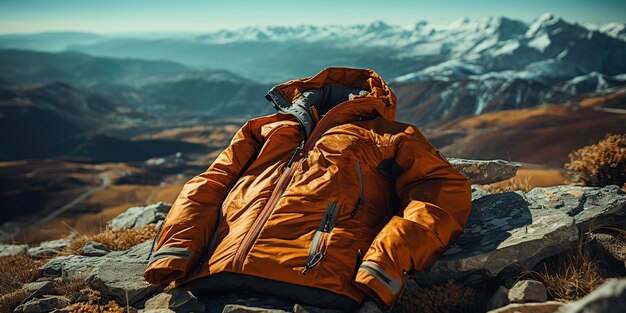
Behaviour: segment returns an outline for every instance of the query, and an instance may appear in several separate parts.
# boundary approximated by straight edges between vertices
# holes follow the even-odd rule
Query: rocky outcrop
[[[152,242],[148,241],[125,251],[114,251],[102,257],[91,257],[80,255],[70,255],[58,257],[48,262],[40,269],[45,276],[62,277],[69,279],[85,279],[95,288],[104,294],[112,297],[122,304],[126,304],[126,298],[131,305],[155,292],[159,288],[146,282],[143,277],[143,272],[147,264],[147,260]]]
[[[71,238],[64,238],[62,239],[54,240],[41,243],[39,246],[28,249],[28,256],[39,258],[53,256],[58,254],[67,247],[71,242]]]
[[[506,180],[515,176],[520,165],[502,160],[472,160],[453,158],[448,158],[448,161],[474,184],[489,184]]]
[[[113,229],[128,228],[141,227],[150,224],[155,224],[160,221],[164,220],[171,207],[171,204],[161,202],[143,207],[132,207],[127,210],[116,217],[109,222]]]
[[[28,249],[28,245],[23,244],[15,245],[0,244],[0,257],[7,256],[17,256],[24,255],[27,253]]]
[[[580,229],[587,229],[594,225],[611,225],[623,227],[626,222],[626,194],[618,186],[594,187],[559,186],[546,188],[536,188],[527,193],[520,191],[489,195],[482,195],[474,200],[472,211],[464,232],[430,268],[418,274],[416,278],[418,282],[425,284],[444,281],[450,278],[466,278],[472,274],[477,280],[482,276],[492,277],[505,273],[518,271],[522,268],[532,268],[543,259],[565,251],[570,248],[577,242]]]

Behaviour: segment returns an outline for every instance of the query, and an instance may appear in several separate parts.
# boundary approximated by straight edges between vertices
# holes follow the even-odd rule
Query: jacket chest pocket
[[[327,207],[319,227],[314,236],[310,246],[307,264],[306,264],[301,272],[304,275],[310,269],[314,267],[321,262],[325,255],[328,242],[328,238],[334,227],[337,214],[337,202],[330,202]]]

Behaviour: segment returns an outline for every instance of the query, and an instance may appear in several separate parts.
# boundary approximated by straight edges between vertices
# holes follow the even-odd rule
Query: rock
[[[22,286],[21,290],[27,292],[29,295],[21,302],[26,303],[31,299],[47,294],[51,292],[55,284],[51,281],[42,281],[40,282],[35,282],[27,283]]]
[[[162,293],[158,294],[146,301],[144,310],[150,310],[167,309],[173,312],[179,313],[196,312],[205,312],[205,307],[191,292],[176,288],[175,288],[166,293]]]
[[[601,250],[607,255],[611,256],[616,260],[620,262],[626,262],[626,243],[619,239],[615,236],[610,234],[597,233],[591,235],[591,238],[597,247]]]
[[[113,229],[128,228],[141,227],[150,224],[155,224],[160,221],[164,220],[171,207],[169,203],[161,202],[143,207],[132,207],[120,214],[109,222]]]
[[[472,160],[453,158],[448,158],[448,160],[456,169],[470,180],[472,184],[489,184],[509,179],[515,176],[520,165],[502,160]]]
[[[596,187],[557,186],[546,188],[536,188],[525,194],[520,191],[480,196],[472,202],[472,211],[463,234],[427,269],[417,274],[416,279],[419,284],[428,284],[444,282],[450,278],[461,279],[478,274],[491,277],[503,274],[515,273],[522,268],[531,268],[546,258],[563,252],[574,246],[578,239],[578,233],[595,225],[612,225],[619,228],[624,228],[626,224],[626,194],[616,186]]]
[[[509,304],[509,302],[508,293],[509,289],[503,286],[500,286],[488,301],[486,307],[487,311],[499,308]]]
[[[289,311],[286,311],[278,309],[270,309],[258,307],[251,307],[242,305],[234,304],[227,304],[222,311],[222,313],[286,313]]]
[[[564,251],[573,246],[578,241],[578,232],[572,217],[562,213],[545,216],[530,210],[524,194],[518,191],[491,195],[482,197],[474,201],[472,211],[464,232],[444,253],[440,258],[427,269],[418,273],[416,279],[418,283],[428,285],[434,283],[444,282],[451,278],[460,279],[474,273],[493,277],[507,271],[515,271],[521,267],[532,268],[543,259]]]
[[[114,251],[101,258],[103,262],[99,263],[89,281],[92,286],[104,294],[109,295],[116,299],[120,304],[126,305],[127,300],[132,305],[143,298],[155,292],[160,287],[147,283],[143,277],[143,273],[147,265],[147,257],[149,254],[151,246],[151,241],[147,241],[124,251]]]
[[[149,309],[147,310],[139,310],[139,313],[177,313],[169,309]]]
[[[81,249],[81,255],[88,256],[102,256],[107,254],[112,251],[104,244],[97,242],[92,242],[85,244]]]
[[[564,306],[564,303],[553,301],[547,301],[549,302],[533,303],[513,303],[503,307],[493,310],[487,312],[489,313],[555,313]]]
[[[148,283],[143,279],[143,272],[147,264],[147,259],[151,246],[151,240],[124,251],[114,251],[102,257],[90,257],[79,255],[62,256],[51,260],[40,269],[44,276],[62,276],[67,279],[82,278],[88,280],[92,286],[105,294],[114,298],[125,306],[127,297],[131,305],[160,288]]]
[[[626,312],[626,278],[621,278],[623,279],[609,281],[600,286],[588,295],[581,299],[573,303],[567,305],[561,312],[564,313],[589,313],[593,312],[614,313],[619,313]]]
[[[51,312],[56,309],[60,309],[64,308],[69,305],[69,300],[62,296],[51,295],[47,295],[42,298],[36,298],[22,304],[17,307],[14,312],[33,313]]]
[[[516,283],[509,291],[508,296],[509,301],[515,303],[538,302],[545,302],[547,299],[547,290],[545,286],[541,282],[534,280],[521,280]]]
[[[24,255],[27,253],[28,247],[27,245],[12,245],[0,244],[0,257],[5,256],[17,256]]]
[[[55,240],[41,243],[38,247],[35,247],[28,249],[28,256],[39,258],[53,256],[58,254],[67,247],[71,243],[71,239],[65,238],[61,239]]]
[[[589,229],[595,226],[611,226],[626,227],[626,193],[615,185],[611,185],[602,187],[559,186],[542,188],[535,188],[526,194],[529,203],[529,207],[539,211],[546,215],[557,213],[564,213],[575,218],[576,224],[585,229]]]

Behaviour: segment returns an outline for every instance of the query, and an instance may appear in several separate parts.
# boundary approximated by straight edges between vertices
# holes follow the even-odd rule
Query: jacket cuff
[[[384,303],[387,309],[391,307],[396,299],[401,293],[404,288],[404,284],[402,279],[399,279],[391,275],[375,262],[367,261],[362,263],[357,272],[355,279],[356,284],[358,288],[375,299]]]

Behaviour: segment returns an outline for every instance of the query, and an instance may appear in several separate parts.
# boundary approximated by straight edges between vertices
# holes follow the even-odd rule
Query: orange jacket
[[[367,293],[390,307],[403,290],[404,283],[412,273],[428,266],[463,229],[471,209],[471,189],[469,181],[450,165],[447,161],[414,126],[395,121],[396,97],[386,83],[372,70],[328,67],[314,77],[290,81],[272,88],[266,97],[279,112],[275,114],[249,120],[234,137],[229,147],[222,152],[208,169],[186,183],[163,224],[150,263],[145,272],[146,280],[156,285],[174,281],[176,286],[198,282],[209,289],[219,290],[236,280],[229,288],[246,285],[238,281],[249,279],[256,288],[264,281],[273,286],[290,286],[284,291],[301,301],[319,305],[316,299],[306,299],[315,291],[346,298],[359,304]]]

